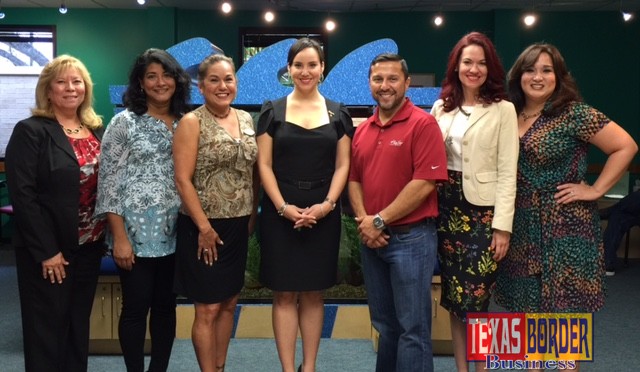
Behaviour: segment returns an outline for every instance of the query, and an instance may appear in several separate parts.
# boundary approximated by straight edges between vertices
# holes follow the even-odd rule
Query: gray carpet
[[[640,344],[640,324],[634,320],[634,314],[640,310],[640,262],[632,261],[629,268],[622,268],[608,281],[609,291],[605,308],[594,316],[595,333],[594,348],[595,362],[581,364],[581,371],[614,372],[631,372],[640,371],[640,356],[637,351]],[[15,269],[13,265],[13,252],[5,246],[0,249],[0,372],[16,372],[24,370],[20,316]],[[375,357],[370,340],[348,340],[322,339],[317,367],[318,372],[340,371],[356,372],[375,371]],[[227,362],[227,372],[280,371],[279,363],[273,339],[232,339]],[[190,340],[176,340],[170,362],[170,371],[199,371]],[[96,356],[89,358],[89,372],[112,372],[125,371],[121,356]],[[447,356],[436,356],[434,360],[435,370],[439,372],[455,371],[454,358]],[[301,356],[298,352],[297,360],[301,361]]]

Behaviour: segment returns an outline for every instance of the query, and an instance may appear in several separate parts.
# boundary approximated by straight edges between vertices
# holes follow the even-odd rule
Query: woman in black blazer
[[[104,221],[94,218],[102,120],[92,109],[92,82],[85,66],[73,56],[61,55],[47,64],[40,75],[36,89],[36,104],[31,117],[16,124],[6,149],[6,168],[9,191],[15,214],[15,227],[13,242],[15,248],[23,330],[25,371],[87,371],[89,320],[98,277],[101,258],[104,252],[103,235]]]

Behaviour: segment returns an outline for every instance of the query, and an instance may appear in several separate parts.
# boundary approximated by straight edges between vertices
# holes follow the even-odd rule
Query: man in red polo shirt
[[[403,371],[420,372],[433,371],[431,339],[431,305],[430,286],[437,255],[437,238],[434,220],[438,213],[434,181],[447,179],[447,163],[441,132],[435,119],[428,113],[414,105],[405,95],[410,83],[406,61],[396,54],[381,54],[372,61],[369,72],[369,83],[372,95],[378,106],[372,117],[358,126],[352,144],[352,156],[349,180],[349,194],[362,242],[362,262],[372,323],[380,334],[376,372]]]

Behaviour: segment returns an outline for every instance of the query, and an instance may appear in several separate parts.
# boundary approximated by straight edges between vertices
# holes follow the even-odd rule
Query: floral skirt
[[[477,206],[470,203],[464,198],[462,187],[462,172],[448,170],[448,181],[437,184],[439,208],[438,229],[438,257],[441,271],[442,289],[441,305],[461,320],[465,321],[467,312],[487,312],[491,294],[495,286],[497,263],[493,260],[490,248],[492,237],[493,206]]]

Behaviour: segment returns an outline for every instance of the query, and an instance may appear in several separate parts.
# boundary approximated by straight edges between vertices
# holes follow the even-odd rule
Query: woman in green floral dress
[[[432,113],[438,121],[444,137],[448,161],[448,181],[438,185],[438,195],[440,214],[438,226],[438,253],[443,287],[441,305],[449,311],[456,364],[459,371],[466,371],[468,367],[466,359],[466,326],[467,312],[482,312],[487,311],[499,261],[505,256],[508,250],[514,210],[518,151],[517,120],[514,106],[505,100],[506,95],[503,82],[504,72],[490,39],[481,33],[473,32],[463,37],[456,45],[451,53],[440,99],[434,105]],[[476,370],[482,370],[485,363],[476,363]]]
[[[629,134],[602,113],[582,102],[578,89],[558,50],[550,44],[534,44],[523,51],[508,74],[509,93],[519,115],[520,155],[518,171],[518,191],[511,249],[499,268],[496,301],[511,311],[524,312],[591,312],[599,310],[604,304],[604,273],[602,240],[596,201],[620,179],[637,150],[637,146]],[[604,167],[593,185],[585,183],[588,144],[593,144],[609,156]]]

